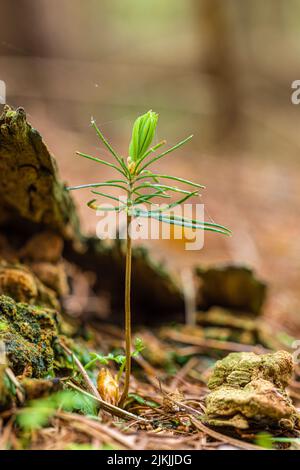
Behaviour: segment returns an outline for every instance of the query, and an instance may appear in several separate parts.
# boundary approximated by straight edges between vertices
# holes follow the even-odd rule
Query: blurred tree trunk
[[[240,133],[240,92],[239,69],[236,56],[236,49],[232,29],[231,19],[228,13],[228,4],[222,0],[195,0],[195,7],[200,41],[204,52],[200,60],[201,71],[210,75],[213,89],[213,94],[214,106],[216,113],[216,117],[214,125],[214,138],[218,141],[222,140],[238,130]]]
[[[41,5],[37,2],[33,2],[29,0],[19,0],[16,2],[12,1],[0,0],[0,28],[2,41],[0,43],[0,55],[4,56],[27,57],[43,57],[47,56],[47,37],[45,36]],[[38,65],[31,68],[31,73],[32,87],[42,89],[44,84],[44,74]],[[7,84],[9,91],[9,82]]]
[[[0,0],[0,29],[1,33],[0,54],[12,56],[42,56],[46,55],[47,49],[47,44],[43,27],[41,6],[39,2],[28,0],[9,1],[5,0]]]

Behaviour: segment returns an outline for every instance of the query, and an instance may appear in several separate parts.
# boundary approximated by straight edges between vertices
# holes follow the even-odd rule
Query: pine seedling
[[[70,191],[85,188],[91,188],[91,192],[97,196],[87,203],[88,207],[95,210],[120,212],[125,210],[127,222],[125,285],[125,374],[123,390],[119,406],[123,406],[128,395],[131,371],[131,287],[132,241],[130,230],[131,223],[134,218],[149,218],[172,225],[194,229],[207,230],[227,235],[231,233],[226,227],[210,222],[206,222],[175,215],[170,215],[170,210],[184,203],[189,199],[197,195],[204,186],[180,177],[157,173],[151,170],[152,165],[184,145],[191,140],[192,136],[188,137],[160,153],[158,151],[167,141],[162,141],[152,146],[158,121],[158,114],[150,110],[145,114],[137,118],[133,126],[132,135],[129,148],[127,161],[115,151],[99,129],[94,119],[91,120],[91,124],[101,141],[114,158],[114,163],[77,151],[78,155],[114,169],[119,174],[117,179],[96,183],[82,185],[68,188]],[[101,192],[98,188],[108,189],[113,187],[125,193],[125,199],[117,206],[106,207],[97,203],[99,195],[119,202],[118,198],[109,194],[105,191]],[[153,209],[153,199],[158,198],[170,198],[173,193],[180,195],[178,200]],[[171,186],[172,181],[182,184],[192,189],[183,189],[177,186]],[[148,211],[147,206],[151,206]]]

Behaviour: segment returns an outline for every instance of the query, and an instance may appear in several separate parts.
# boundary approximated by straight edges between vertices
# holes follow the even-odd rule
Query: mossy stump
[[[5,296],[0,296],[0,340],[4,345],[7,364],[17,376],[37,377],[44,377],[51,372],[53,367],[55,354],[54,352],[55,342],[58,337],[58,319],[55,310],[30,305],[22,303],[16,303],[12,298]]]
[[[285,429],[292,430],[299,427],[299,415],[288,396],[285,389],[292,375],[293,367],[292,357],[287,351],[279,351],[272,354],[258,355],[254,353],[232,353],[222,360],[216,363],[211,377],[208,383],[211,392],[206,399],[206,410],[205,421],[212,426],[232,427],[239,429],[257,428],[266,429]]]

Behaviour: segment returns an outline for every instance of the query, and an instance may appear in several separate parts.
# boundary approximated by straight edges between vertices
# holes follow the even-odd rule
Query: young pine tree
[[[150,110],[145,114],[137,118],[133,126],[132,137],[129,146],[127,161],[115,151],[105,138],[93,118],[91,123],[101,141],[116,160],[112,163],[102,159],[79,152],[78,155],[114,169],[118,174],[118,178],[102,182],[67,188],[72,191],[83,188],[90,188],[93,195],[105,197],[120,203],[115,207],[99,206],[95,198],[87,203],[88,207],[95,210],[120,212],[125,210],[127,217],[126,262],[125,279],[125,377],[124,386],[119,405],[123,406],[128,395],[131,370],[131,280],[132,242],[130,231],[130,225],[134,217],[151,218],[172,225],[194,229],[207,230],[229,235],[230,231],[222,225],[187,218],[182,216],[170,215],[170,210],[184,203],[190,198],[199,194],[199,190],[204,187],[197,183],[178,177],[154,172],[150,169],[152,165],[188,142],[192,137],[192,135],[160,153],[156,153],[166,142],[162,141],[151,147],[154,138],[158,120],[158,114]],[[157,208],[152,207],[154,198],[170,198],[172,193],[181,194],[178,200]],[[118,188],[125,196],[125,201],[120,202],[119,199],[105,192],[101,192],[98,188],[108,189],[112,187]],[[171,185],[173,181],[191,188],[191,190],[183,189]],[[145,205],[150,205],[149,210],[145,209]]]

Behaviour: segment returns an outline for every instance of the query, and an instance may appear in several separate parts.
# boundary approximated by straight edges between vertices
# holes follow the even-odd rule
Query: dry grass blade
[[[25,399],[24,392],[24,390],[22,386],[17,378],[11,369],[12,368],[7,367],[5,370],[5,372],[7,376],[14,385],[16,388],[16,394],[20,403],[23,403]]]
[[[93,396],[100,400],[101,400],[100,396],[96,387],[91,380],[88,375],[86,371],[81,363],[74,353],[66,346],[61,342],[60,343],[60,344],[64,351],[73,358],[77,366],[80,371],[87,386],[87,387]]]
[[[189,372],[192,369],[198,364],[198,360],[196,357],[192,357],[181,369],[175,376],[171,383],[171,387],[170,385],[171,390],[175,390],[181,381],[183,381],[185,377]]]
[[[123,419],[130,420],[134,420],[145,423],[149,423],[149,421],[144,418],[140,417],[129,412],[114,405],[112,405],[104,401],[99,397],[97,397],[89,393],[72,383],[72,382],[68,381],[67,384],[69,386],[75,390],[96,401],[99,406],[100,407],[111,414]]]
[[[104,436],[106,435],[108,436],[128,449],[136,449],[136,434],[127,435],[110,426],[105,425],[97,421],[92,420],[86,417],[75,414],[58,411],[55,416],[71,423],[80,423],[91,430],[97,431],[101,432]]]
[[[263,448],[254,444],[248,443],[240,440],[220,433],[211,429],[204,425],[201,421],[191,418],[191,422],[193,423],[195,427],[204,433],[215,439],[223,442],[230,445],[246,450],[258,450],[262,451],[267,449]]]

